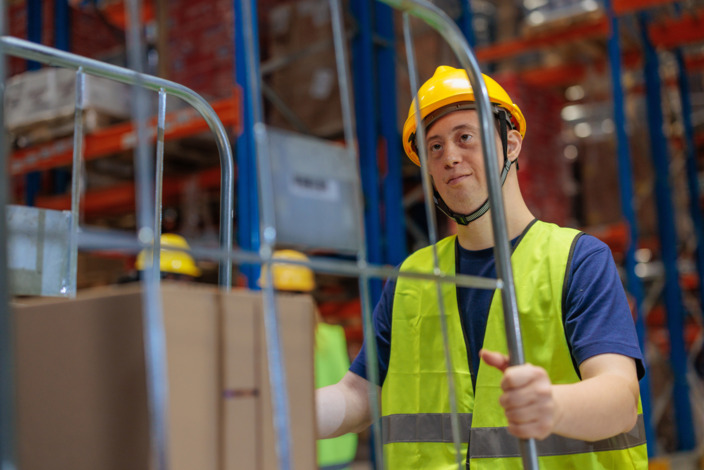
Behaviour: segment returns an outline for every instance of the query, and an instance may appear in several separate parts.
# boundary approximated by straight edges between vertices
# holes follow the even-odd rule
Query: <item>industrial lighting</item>
[[[576,146],[572,144],[568,144],[570,145],[565,146],[563,153],[565,158],[568,160],[573,161],[578,157],[578,150]]]
[[[611,118],[607,118],[602,121],[601,126],[601,131],[606,134],[609,134],[614,132],[615,126],[613,121]]]
[[[534,10],[542,7],[546,5],[547,4],[547,0],[524,0],[523,2],[523,6],[528,10]]]
[[[634,271],[635,273],[638,277],[643,278],[648,277],[650,271],[645,263],[639,263],[635,265]]]
[[[640,263],[646,263],[652,260],[652,251],[649,249],[645,248],[641,248],[636,250],[634,256],[636,261]]]
[[[585,95],[585,92],[582,86],[578,85],[574,85],[569,87],[565,91],[565,96],[567,100],[572,101],[577,101],[583,99]]]
[[[546,21],[544,20],[546,19],[544,14],[538,11],[534,11],[528,15],[527,18],[528,23],[532,25],[537,25],[541,24]]]
[[[586,122],[581,122],[576,125],[575,124],[574,131],[576,136],[580,138],[586,138],[592,135],[592,129],[590,124]]]
[[[597,2],[594,0],[582,0],[581,4],[582,8],[586,11],[594,11],[598,10],[599,6]]]
[[[568,121],[572,121],[582,119],[584,118],[584,108],[580,105],[568,105],[563,108],[561,112],[561,116],[563,120]]]

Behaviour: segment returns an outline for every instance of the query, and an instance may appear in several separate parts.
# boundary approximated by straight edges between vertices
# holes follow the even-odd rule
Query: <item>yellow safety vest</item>
[[[457,459],[451,429],[451,415],[445,357],[435,282],[399,277],[395,290],[391,334],[392,338],[388,372],[382,388],[382,439],[389,469],[457,469]],[[572,383],[580,381],[572,362],[562,320],[563,286],[577,231],[535,221],[511,254],[526,361],[545,368],[553,383]],[[441,288],[448,331],[460,431],[462,466],[466,459],[469,446],[470,469],[522,469],[519,441],[507,432],[505,415],[499,403],[501,372],[482,363],[477,372],[476,395],[473,388],[454,284],[443,283]],[[644,426],[639,402],[639,420],[631,431],[598,442],[590,442],[553,435],[537,443],[540,468],[544,470],[587,469],[647,469],[647,459]],[[484,348],[507,353],[500,293],[497,289],[491,304],[484,339]],[[402,271],[432,272],[433,260],[431,246],[412,254],[401,266]],[[455,274],[455,236],[439,241],[437,247],[441,271],[450,274]]]

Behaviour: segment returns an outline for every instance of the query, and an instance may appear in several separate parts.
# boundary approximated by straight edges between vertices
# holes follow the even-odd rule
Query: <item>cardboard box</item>
[[[234,31],[234,3],[228,0],[173,0],[168,2],[167,9],[168,24],[164,25],[168,31],[168,45],[166,50],[160,51],[160,60],[164,57],[168,70],[167,78],[190,88],[211,101],[231,96],[235,85],[234,62],[235,52]]]
[[[75,108],[75,74],[73,70],[48,67],[35,71],[30,71],[12,77],[8,80],[5,96],[5,125],[10,133],[21,134],[36,126],[65,121],[73,121]],[[102,115],[122,119],[130,117],[129,98],[129,88],[124,84],[103,78],[85,75],[84,110],[94,110]],[[98,126],[98,118],[91,118],[86,121],[86,132],[90,132],[92,126]]]
[[[150,469],[149,415],[142,329],[142,292],[139,283],[81,291],[77,300],[27,301],[14,305],[16,317],[16,346],[17,453],[22,470]],[[170,469],[232,470],[277,468],[261,297],[258,293],[242,290],[223,293],[211,285],[164,283],[162,289],[169,380],[168,453]],[[292,469],[315,469],[313,349],[314,305],[310,296],[289,295],[278,298],[281,332],[285,358],[292,429]]]
[[[267,13],[268,23],[262,34],[264,44],[268,45],[267,51],[270,62],[276,62],[277,59],[300,55],[296,60],[279,67],[264,76],[268,86],[294,115],[299,119],[299,124],[318,137],[337,137],[343,133],[343,126],[340,94],[337,74],[330,9],[328,3],[322,0],[306,0],[293,3],[283,3],[271,8]],[[300,131],[277,106],[272,106],[269,117],[270,124],[279,128]]]

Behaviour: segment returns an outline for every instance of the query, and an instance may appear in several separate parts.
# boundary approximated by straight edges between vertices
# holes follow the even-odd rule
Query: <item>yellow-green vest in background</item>
[[[382,389],[382,436],[388,469],[457,469],[458,460],[453,442],[447,373],[437,294],[436,282],[399,277],[394,298],[389,368]],[[525,233],[511,255],[526,361],[545,368],[554,384],[578,382],[579,378],[573,364],[564,331],[562,316],[563,287],[573,247],[579,232],[536,221]],[[476,394],[473,389],[455,285],[442,282],[441,289],[447,326],[460,432],[461,448],[460,462],[463,467],[469,447],[470,469],[522,469],[518,440],[507,432],[505,415],[499,403],[501,372],[482,363],[477,371]],[[601,441],[589,442],[552,435],[537,443],[541,470],[594,469],[648,469],[643,420],[639,403],[639,419],[632,431]],[[487,349],[507,353],[500,293],[497,289],[492,300],[483,345]],[[401,266],[402,271],[433,272],[432,246],[412,254]],[[456,236],[440,240],[437,245],[441,272],[454,275]]]
[[[315,340],[315,386],[319,388],[336,383],[347,373],[350,363],[344,331],[342,327],[319,322],[316,329]],[[349,464],[354,460],[357,446],[357,434],[351,433],[334,438],[317,440],[317,449],[319,470],[335,470],[349,468]]]

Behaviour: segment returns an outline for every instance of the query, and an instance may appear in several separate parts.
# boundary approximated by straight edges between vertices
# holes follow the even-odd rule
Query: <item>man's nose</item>
[[[453,166],[460,162],[462,158],[459,149],[452,145],[448,147],[445,153],[445,164],[449,167]]]

